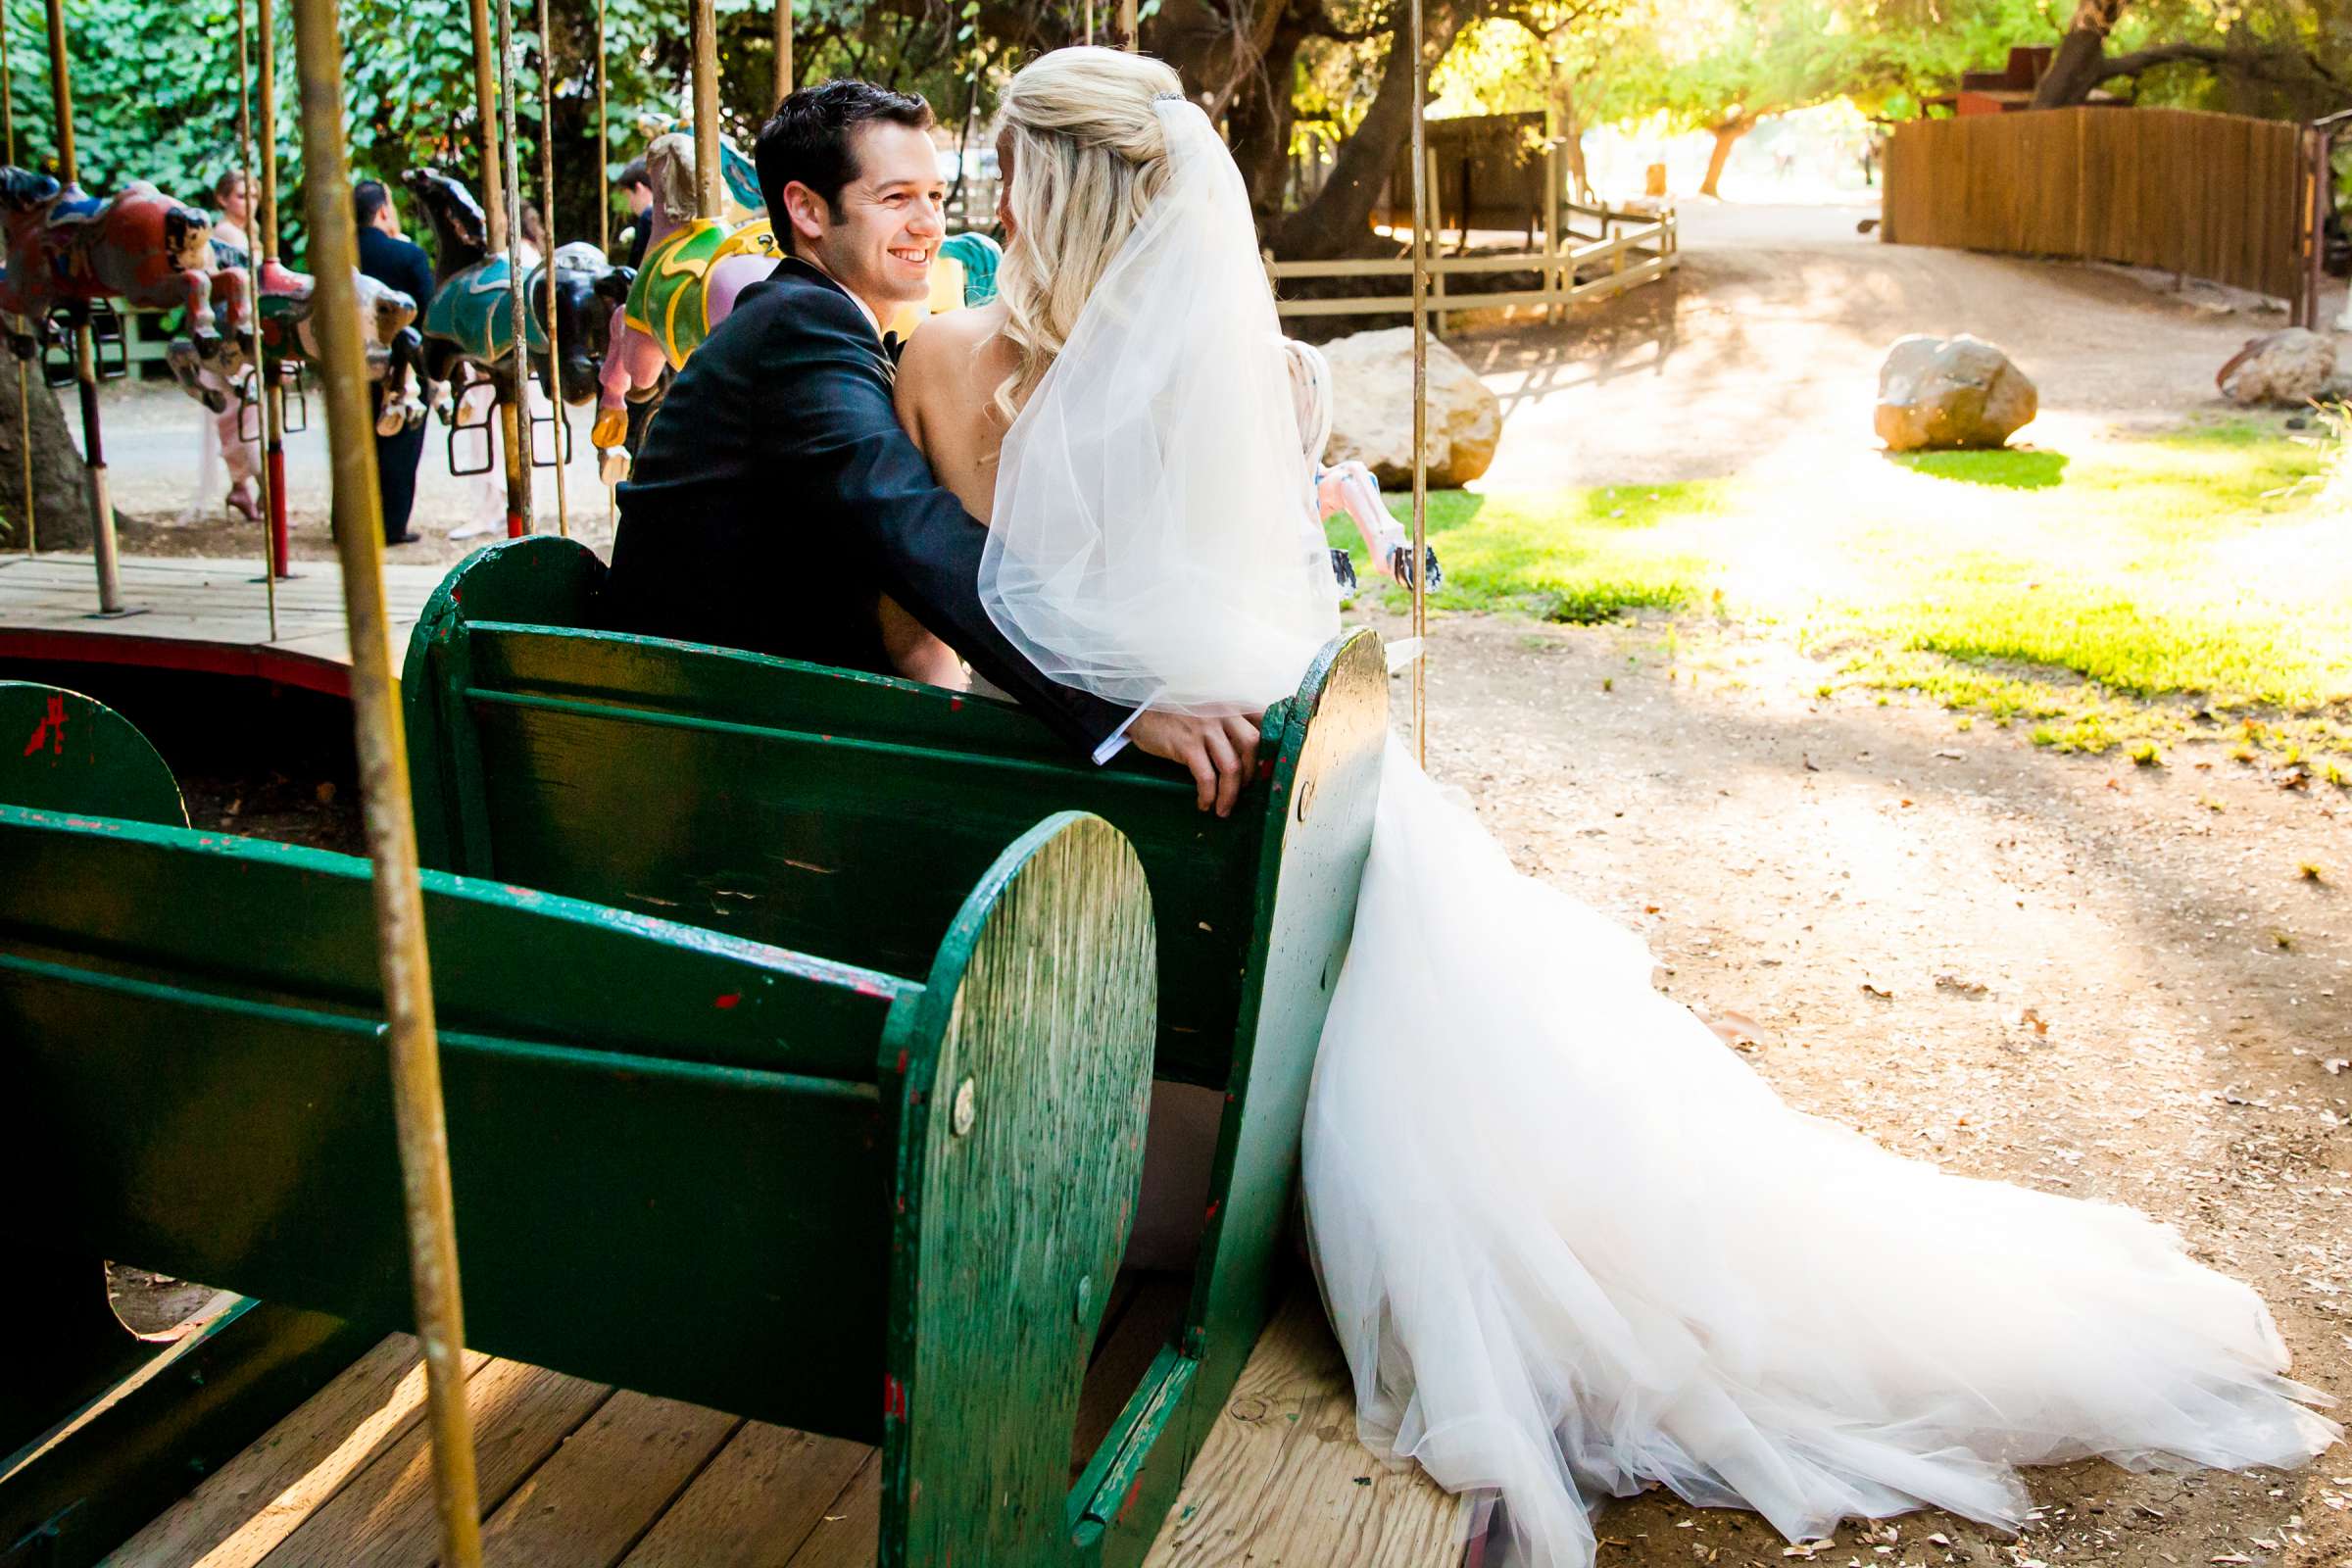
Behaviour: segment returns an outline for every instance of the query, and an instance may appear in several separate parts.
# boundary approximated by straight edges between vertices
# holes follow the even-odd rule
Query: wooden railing
[[[2182,273],[2272,295],[2300,306],[2308,289],[2313,189],[2303,128],[2289,122],[2165,109],[2076,108],[1906,122],[1897,128],[1886,153],[1883,238],[1888,242],[2112,262]]]
[[[1561,210],[1601,220],[1605,237],[1582,241],[1562,224],[1538,247],[1518,251],[1431,258],[1432,282],[1425,308],[1436,331],[1444,332],[1448,315],[1464,311],[1536,306],[1551,318],[1570,305],[1604,299],[1665,275],[1680,266],[1676,222],[1672,211],[1654,217],[1564,204]],[[1268,255],[1265,264],[1283,317],[1412,314],[1410,258],[1283,262]],[[1398,292],[1362,296],[1282,298],[1286,281],[1336,277],[1396,279]],[[1540,280],[1537,287],[1489,292],[1449,292],[1447,279],[1511,272],[1535,272]]]

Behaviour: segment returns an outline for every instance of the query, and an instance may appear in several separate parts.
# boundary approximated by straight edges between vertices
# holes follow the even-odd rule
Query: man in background
[[[403,237],[390,191],[380,180],[362,180],[354,187],[360,272],[412,296],[421,317],[435,289],[435,272],[425,250]],[[392,436],[376,435],[379,489],[386,545],[396,546],[417,542],[420,536],[408,527],[415,498],[416,479],[426,433],[424,420]]]
[[[630,162],[615,181],[631,216],[631,225],[626,242],[625,264],[635,270],[642,267],[651,227],[648,216],[655,197],[645,160],[641,157]]]

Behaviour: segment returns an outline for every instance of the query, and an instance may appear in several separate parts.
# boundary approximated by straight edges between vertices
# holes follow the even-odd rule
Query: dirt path
[[[1663,625],[1582,630],[1458,615],[1438,622],[1431,677],[1433,772],[1465,788],[1519,863],[1644,931],[1675,996],[1756,1023],[1748,1060],[1795,1104],[1955,1171],[2133,1205],[2180,1227],[2197,1255],[2251,1283],[2276,1311],[2301,1378],[2337,1394],[2352,1387],[2352,795],[2291,791],[2217,747],[2183,746],[2166,770],[2038,753],[2016,731],[1957,732],[1941,711],[1810,696],[1823,671],[1778,643],[1729,628],[1703,643],[1682,625],[1679,661],[1665,653]],[[2037,1473],[2032,1487],[2044,1511],[2021,1542],[1933,1514],[1841,1533],[1820,1561],[1899,1564],[2116,1562],[2147,1568],[2224,1562],[2336,1568],[2352,1559],[2352,1449],[2341,1446],[2297,1475],[2134,1476],[2099,1463]],[[1785,1544],[1757,1520],[1655,1497],[1608,1511],[1601,1564],[1781,1563]]]
[[[2173,295],[2116,269],[2067,266],[1881,243],[1854,230],[1866,207],[1742,207],[1695,203],[1681,214],[1682,272],[1550,330],[1496,324],[1465,330],[1450,341],[1505,403],[1505,435],[1484,488],[1531,489],[1784,472],[1793,487],[1813,486],[1870,453],[1869,412],[1886,348],[1903,333],[1970,331],[2004,346],[2038,385],[2043,416],[2019,439],[2062,447],[2104,425],[2172,424],[2191,410],[2223,408],[2211,377],[2247,337],[2285,325],[2283,318],[2203,284]]]

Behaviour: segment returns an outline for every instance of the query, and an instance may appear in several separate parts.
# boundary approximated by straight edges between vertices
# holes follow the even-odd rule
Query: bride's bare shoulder
[[[1001,335],[1006,313],[1001,303],[993,302],[982,307],[953,311],[927,318],[908,340],[900,364],[900,376],[956,383],[984,368],[996,356],[991,349],[1010,350]]]

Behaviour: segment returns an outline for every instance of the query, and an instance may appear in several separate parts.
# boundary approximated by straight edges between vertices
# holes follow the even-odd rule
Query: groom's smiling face
[[[931,263],[945,234],[944,187],[939,177],[935,152],[928,134],[910,126],[875,120],[852,132],[856,172],[830,207],[805,185],[791,182],[782,192],[801,255],[883,315],[882,307],[922,300],[929,292]]]

